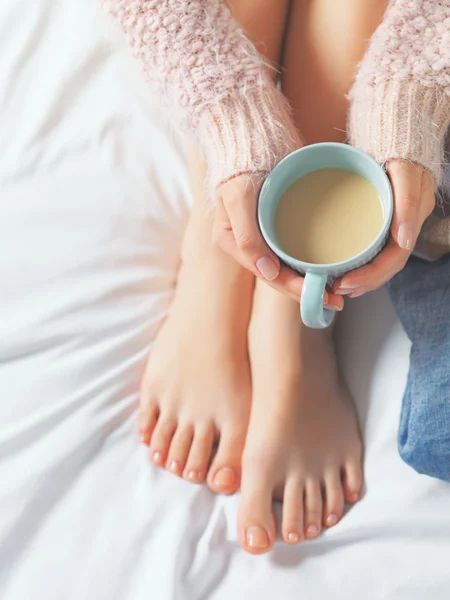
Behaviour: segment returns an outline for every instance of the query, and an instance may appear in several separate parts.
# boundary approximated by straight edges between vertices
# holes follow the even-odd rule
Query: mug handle
[[[300,311],[301,319],[306,326],[316,329],[324,329],[331,325],[336,312],[323,307],[324,301],[325,290],[327,283],[327,275],[314,272],[308,271],[305,276],[301,294]]]

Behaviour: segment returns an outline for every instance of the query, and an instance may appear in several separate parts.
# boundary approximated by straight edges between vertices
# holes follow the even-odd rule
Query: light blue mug
[[[319,143],[302,148],[285,157],[271,172],[266,179],[260,193],[258,216],[262,234],[271,249],[289,266],[305,276],[300,305],[300,313],[304,324],[312,328],[327,328],[334,318],[335,312],[324,308],[324,296],[327,284],[331,285],[333,280],[370,262],[383,248],[388,238],[393,212],[393,193],[388,177],[385,172],[374,159],[361,151],[348,145],[336,143]],[[347,170],[361,175],[374,185],[378,192],[383,206],[384,219],[383,226],[374,242],[362,252],[346,261],[330,264],[313,264],[297,260],[283,251],[277,239],[274,226],[275,214],[279,200],[287,189],[297,180],[309,173],[328,168]]]

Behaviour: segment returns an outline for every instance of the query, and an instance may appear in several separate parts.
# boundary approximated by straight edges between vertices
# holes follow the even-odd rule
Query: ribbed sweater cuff
[[[302,145],[301,139],[292,120],[289,106],[281,92],[271,82],[264,86],[259,86],[249,90],[243,95],[236,95],[210,107],[202,113],[196,129],[197,138],[209,168],[209,191],[213,195],[219,185],[241,174],[255,175],[261,179],[285,156]]]
[[[441,183],[445,136],[450,119],[450,97],[438,89],[425,88],[410,82],[389,81],[371,86],[357,84],[350,94],[351,105],[349,119],[350,142],[354,145],[372,156],[381,164],[392,159],[406,159],[420,164],[432,173],[436,187]]]

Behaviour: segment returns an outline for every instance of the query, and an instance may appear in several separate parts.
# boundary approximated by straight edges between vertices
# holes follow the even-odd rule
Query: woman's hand
[[[215,211],[213,234],[215,243],[224,251],[232,256],[243,266],[281,292],[299,301],[303,282],[303,278],[291,269],[281,264],[279,259],[264,241],[257,222],[257,209],[260,181],[245,175],[241,175],[224,184],[219,188]],[[326,293],[325,301],[326,307],[338,310],[343,310],[343,299],[338,295]]]
[[[333,284],[333,292],[355,298],[381,287],[404,267],[413,250],[424,222],[434,209],[435,199],[431,175],[419,165],[403,160],[390,161],[387,169],[394,193],[394,213],[391,231],[391,236],[386,247],[371,263],[349,273]]]

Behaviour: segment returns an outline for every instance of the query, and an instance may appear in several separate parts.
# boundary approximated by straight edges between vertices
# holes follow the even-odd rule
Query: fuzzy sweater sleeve
[[[164,104],[165,111],[173,125],[192,135],[203,153],[209,167],[209,181],[212,192],[220,184],[240,174],[254,174],[263,177],[288,153],[300,145],[300,140],[292,121],[286,101],[274,84],[270,69],[233,18],[224,0],[100,0],[123,31],[134,54],[140,62],[149,81]]]
[[[360,66],[350,97],[351,102],[349,120],[350,142],[372,155],[381,163],[397,158],[410,160],[421,164],[433,174],[436,186],[441,182],[444,140],[450,119],[450,0],[391,0],[384,19],[372,39],[367,53]]]

